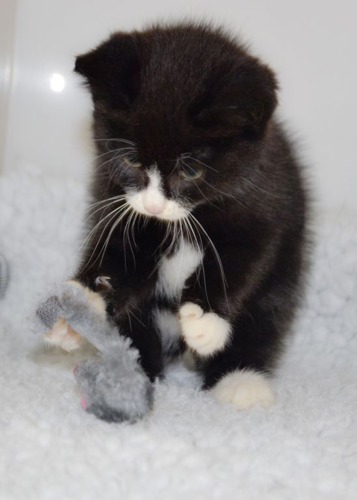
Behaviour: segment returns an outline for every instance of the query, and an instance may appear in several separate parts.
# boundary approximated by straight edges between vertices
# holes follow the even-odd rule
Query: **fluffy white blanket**
[[[356,397],[357,351],[357,217],[343,213],[330,215],[315,223],[317,245],[313,253],[313,265],[306,301],[295,324],[294,335],[274,381],[278,402],[271,410],[256,410],[240,413],[229,406],[220,405],[207,393],[200,393],[196,377],[179,366],[172,366],[167,380],[157,386],[155,409],[147,419],[134,425],[107,424],[84,412],[80,406],[71,369],[77,361],[74,356],[44,349],[34,318],[35,307],[47,294],[53,285],[70,276],[74,266],[80,233],[79,223],[85,200],[84,188],[72,181],[13,174],[0,180],[0,250],[10,263],[11,279],[5,299],[0,301],[0,392],[1,396],[0,429],[0,498],[5,499],[87,500],[96,499],[274,499],[351,500],[357,498],[357,401]]]

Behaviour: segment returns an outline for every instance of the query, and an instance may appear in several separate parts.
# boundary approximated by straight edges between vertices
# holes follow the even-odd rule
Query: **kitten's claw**
[[[181,307],[178,314],[181,328],[182,335],[187,345],[197,353],[202,356],[208,356],[223,349],[229,339],[231,328],[229,322],[215,313],[211,312],[205,313],[201,307],[194,303],[188,302]]]
[[[98,291],[109,292],[113,290],[112,286],[110,282],[111,281],[111,277],[109,276],[99,275],[95,280],[95,287],[96,291]]]

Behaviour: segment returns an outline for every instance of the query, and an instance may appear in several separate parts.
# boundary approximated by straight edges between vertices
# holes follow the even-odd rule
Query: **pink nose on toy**
[[[88,406],[87,402],[86,401],[82,396],[81,398],[81,405],[84,410],[86,410]]]

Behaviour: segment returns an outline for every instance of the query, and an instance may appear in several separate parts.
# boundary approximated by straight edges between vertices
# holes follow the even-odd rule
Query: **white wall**
[[[8,111],[10,99],[12,76],[13,59],[15,32],[16,0],[0,0],[0,172],[3,170],[4,163],[8,116]]]
[[[31,168],[40,172],[81,177],[87,172],[91,157],[86,146],[90,108],[90,100],[72,71],[74,56],[91,48],[114,30],[138,28],[150,20],[195,17],[211,19],[222,22],[250,42],[256,54],[261,55],[278,73],[281,82],[280,115],[286,118],[302,144],[302,157],[311,164],[311,176],[315,181],[318,196],[323,206],[341,207],[346,205],[357,208],[357,197],[355,193],[357,182],[357,108],[356,31],[357,3],[352,0],[333,2],[322,0],[302,0],[295,2],[280,0],[154,0],[18,0],[13,90],[9,113],[6,155],[6,170]],[[50,78],[54,72],[64,76],[67,85],[61,93],[55,93],[50,88]]]

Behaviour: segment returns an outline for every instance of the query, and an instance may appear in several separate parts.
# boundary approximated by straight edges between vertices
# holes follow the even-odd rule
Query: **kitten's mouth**
[[[129,205],[135,212],[148,217],[154,217],[161,220],[175,221],[187,218],[189,210],[177,202],[175,201],[164,198],[160,200],[146,200],[142,193],[134,193],[126,195],[126,199]]]

